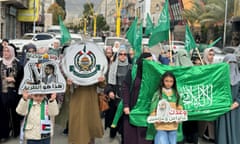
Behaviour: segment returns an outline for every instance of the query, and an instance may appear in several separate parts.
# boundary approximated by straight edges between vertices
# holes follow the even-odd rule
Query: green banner
[[[130,123],[137,126],[147,126],[147,116],[149,116],[149,110],[154,92],[158,89],[161,76],[164,72],[169,71],[173,72],[176,77],[177,81],[178,90],[183,102],[184,109],[188,110],[188,120],[204,120],[208,121],[215,120],[219,116],[229,111],[232,103],[231,92],[230,88],[229,65],[225,63],[214,64],[210,65],[196,66],[185,67],[179,66],[170,66],[159,64],[155,62],[149,61],[144,61],[143,66],[143,74],[141,88],[138,100],[135,106],[131,111],[130,116]]]

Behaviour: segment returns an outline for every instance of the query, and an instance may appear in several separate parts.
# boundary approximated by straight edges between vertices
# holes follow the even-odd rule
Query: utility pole
[[[105,20],[107,17],[107,5],[108,1],[106,0],[105,5]]]
[[[120,37],[121,22],[121,12],[122,4],[122,0],[116,0],[116,36],[119,37]]]
[[[33,6],[34,10],[33,24],[33,33],[37,32],[36,31],[36,0],[34,0]]]
[[[93,14],[94,25],[93,30],[94,30],[93,37],[96,37],[96,32],[97,18],[97,14]]]
[[[86,37],[86,28],[87,20],[88,19],[84,18],[84,34]]]
[[[226,40],[226,32],[227,20],[228,6],[228,0],[226,0],[225,3],[225,15],[224,26],[224,30],[223,43],[223,48],[225,46]]]

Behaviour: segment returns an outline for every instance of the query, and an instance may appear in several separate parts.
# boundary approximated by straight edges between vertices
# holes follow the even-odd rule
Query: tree
[[[203,13],[204,13],[205,9],[203,3],[200,1],[198,1],[194,0],[196,1],[191,1],[192,5],[193,5],[191,9],[185,9],[182,14],[185,19],[187,20],[190,25],[190,26],[193,31],[193,26],[195,23],[199,23],[200,22],[199,15]]]
[[[52,6],[51,4],[47,11],[48,13],[52,13],[52,19],[53,25],[58,25],[59,24],[58,17],[59,15],[63,17],[64,17],[65,13],[63,9],[62,10],[62,6],[61,8],[57,3],[53,3]]]
[[[61,6],[65,13],[65,17],[64,15],[63,20],[65,19],[66,13],[65,0],[56,0],[56,3],[60,6]]]
[[[224,23],[225,15],[225,10],[226,0],[209,0],[205,6],[206,11],[199,17],[200,21],[200,23],[211,25],[213,24],[220,23],[220,24]],[[232,9],[234,2],[233,0],[228,0],[228,16],[226,17],[230,18],[233,14],[233,7]]]
[[[98,32],[103,31],[105,31],[109,29],[109,26],[107,24],[105,19],[103,15],[97,15],[97,30]]]
[[[94,11],[94,7],[93,3],[85,3],[84,6],[83,14],[85,18],[92,16],[93,16],[94,12],[93,9]]]

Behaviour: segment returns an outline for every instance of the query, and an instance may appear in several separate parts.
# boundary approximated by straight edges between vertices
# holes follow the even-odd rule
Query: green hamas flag
[[[159,64],[155,62],[148,61],[144,61],[143,66],[143,71],[142,82],[140,91],[138,99],[136,104],[130,113],[130,123],[136,126],[142,126],[146,128],[147,124],[146,120],[150,113],[149,109],[151,104],[152,97],[154,93],[158,88],[160,79],[162,74],[167,71],[172,71],[176,77],[177,81],[178,90],[183,102],[184,109],[188,110],[188,120],[204,120],[208,121],[215,120],[219,116],[229,111],[232,103],[231,93],[230,88],[229,65],[225,63],[214,64],[210,65],[198,66],[185,67],[175,66],[175,67],[164,65]]]
[[[208,45],[208,48],[212,47],[218,43],[222,38],[220,37]]]
[[[71,39],[71,38],[70,34],[68,30],[65,26],[60,15],[59,16],[59,22],[61,34],[61,38],[60,42],[61,40],[61,45],[62,45],[70,41]]]
[[[149,43],[149,47],[151,47],[165,40],[168,40],[169,38],[170,21],[168,6],[168,0],[166,0],[162,11],[159,18],[157,26],[152,30],[152,35],[150,36]]]
[[[150,35],[152,32],[154,26],[150,16],[148,12],[147,15],[146,22],[145,35]]]
[[[137,30],[135,38],[136,37],[135,39],[133,48],[135,52],[134,58],[134,62],[138,59],[142,52],[142,24],[141,22],[140,26],[137,27]]]
[[[131,25],[129,29],[126,34],[126,36],[134,51],[135,52],[134,59],[133,61],[135,62],[137,58],[141,55],[142,51],[142,22],[139,27],[138,25],[138,18],[135,18],[134,22]]]
[[[134,20],[126,33],[126,38],[127,36],[128,41],[131,45],[133,48],[135,44],[136,35],[137,31],[137,26],[138,18],[134,18],[136,19]]]
[[[191,32],[191,31],[188,25],[186,25],[185,36],[185,48],[188,52],[189,53],[191,49],[195,49],[196,48],[196,44]]]

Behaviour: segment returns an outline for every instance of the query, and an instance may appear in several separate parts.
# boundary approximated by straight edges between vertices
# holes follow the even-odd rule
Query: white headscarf
[[[203,60],[205,63],[206,64],[212,64],[214,62],[209,62],[208,57],[209,51],[214,49],[210,48],[206,48],[204,51]]]
[[[118,52],[120,47],[120,42],[119,41],[115,41],[114,44],[113,48],[112,48],[114,53]],[[118,45],[118,47],[115,46]]]
[[[8,67],[12,67],[12,63],[15,58],[15,51],[13,47],[12,46],[8,46],[3,49],[7,48],[8,49],[10,53],[10,57],[7,59],[3,56],[2,60],[3,58],[3,64],[7,66]]]
[[[229,63],[230,67],[230,79],[231,85],[235,85],[239,83],[240,79],[240,75],[238,67],[237,59],[235,55],[233,54],[228,54],[224,57],[223,61]]]

